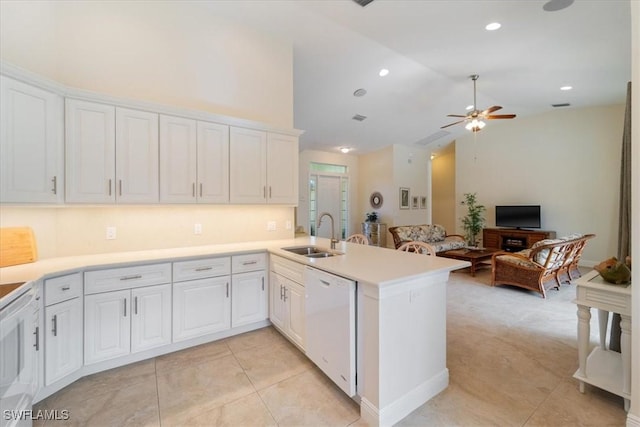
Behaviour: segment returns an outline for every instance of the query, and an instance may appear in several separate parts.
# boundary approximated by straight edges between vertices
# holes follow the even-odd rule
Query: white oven
[[[25,284],[24,291],[0,309],[0,399],[1,403],[0,420],[0,427],[31,425],[31,412],[33,399],[37,389],[37,367],[36,354],[38,343],[38,305],[31,286]]]

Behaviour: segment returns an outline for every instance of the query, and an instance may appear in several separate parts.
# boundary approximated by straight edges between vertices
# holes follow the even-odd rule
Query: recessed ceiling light
[[[487,25],[486,25],[485,29],[489,31],[493,31],[499,29],[501,26],[501,24],[497,22],[494,22]]]
[[[340,151],[345,154],[351,151],[351,148],[347,147],[342,147],[341,146]]]
[[[566,8],[572,5],[574,1],[575,0],[551,0],[549,1],[543,5],[543,10],[550,12],[553,12],[561,10]]]
[[[353,95],[357,97],[361,97],[365,95],[366,95],[367,91],[363,88],[361,88],[354,91]]]
[[[563,86],[559,89],[563,91],[568,91],[573,89],[572,86],[566,85],[568,86]]]
[[[379,76],[383,77],[388,75],[389,74],[389,70],[384,68],[379,71]]]

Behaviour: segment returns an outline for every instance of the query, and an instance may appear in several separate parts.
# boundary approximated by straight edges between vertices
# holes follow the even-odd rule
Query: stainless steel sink
[[[340,252],[332,251],[328,249],[311,245],[306,246],[302,246],[286,247],[281,249],[295,254],[296,254],[305,256],[309,258],[321,258],[330,257],[343,254]]]

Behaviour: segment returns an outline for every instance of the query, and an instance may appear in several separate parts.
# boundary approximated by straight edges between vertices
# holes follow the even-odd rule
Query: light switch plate
[[[112,226],[108,226],[106,229],[106,239],[108,240],[112,240],[116,239],[116,227]]]

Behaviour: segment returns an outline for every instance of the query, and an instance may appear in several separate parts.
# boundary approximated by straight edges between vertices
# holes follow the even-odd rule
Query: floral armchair
[[[421,225],[407,225],[390,227],[389,231],[392,235],[396,249],[400,248],[403,244],[410,242],[422,242],[427,243],[434,247],[436,253],[450,250],[463,248],[466,245],[464,237],[459,235],[447,235],[445,228],[441,225],[435,224],[425,224]]]

